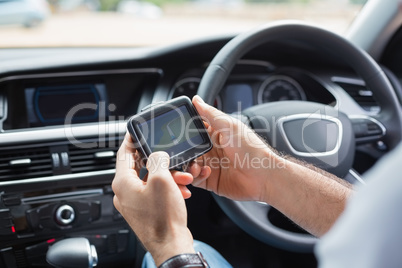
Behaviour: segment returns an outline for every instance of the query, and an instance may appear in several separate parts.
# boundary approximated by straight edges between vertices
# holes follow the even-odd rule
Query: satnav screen
[[[185,105],[183,105],[173,110],[169,111],[143,123],[139,124],[139,128],[143,135],[152,152],[159,151],[166,151],[170,157],[186,151],[203,143],[204,141],[193,121]]]

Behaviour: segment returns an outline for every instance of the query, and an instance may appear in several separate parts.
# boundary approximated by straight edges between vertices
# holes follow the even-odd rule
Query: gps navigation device
[[[140,112],[129,119],[127,127],[136,148],[140,153],[145,161],[152,152],[160,151],[164,151],[168,153],[170,157],[169,169],[181,168],[192,160],[208,152],[212,147],[212,143],[205,127],[195,108],[188,97],[182,96],[168,101],[149,105]]]

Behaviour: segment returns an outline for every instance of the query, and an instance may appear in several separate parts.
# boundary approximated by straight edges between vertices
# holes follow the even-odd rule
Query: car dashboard
[[[8,267],[33,267],[46,265],[45,256],[48,247],[57,241],[69,237],[86,237],[97,247],[100,267],[129,267],[138,266],[144,251],[122,217],[113,206],[113,194],[111,186],[115,171],[116,153],[126,131],[126,120],[150,103],[166,100],[181,95],[194,96],[206,68],[213,57],[231,37],[223,37],[161,48],[67,49],[7,50],[0,52],[1,63],[0,74],[0,263]],[[301,44],[288,42],[261,46],[244,56],[237,64],[213,105],[226,113],[236,113],[254,105],[284,100],[300,100],[316,102],[337,107],[343,112],[370,115],[376,114],[379,108],[371,92],[353,71],[335,57],[316,50],[312,47]],[[187,203],[189,210],[189,224],[196,238],[212,243],[215,238],[236,234],[244,239],[245,235],[224,216],[208,193],[194,188],[193,196]],[[356,162],[356,169],[362,174],[384,152],[382,148],[372,144],[361,149],[356,155],[370,161]],[[251,254],[245,251],[237,256],[227,256],[230,260],[240,262]],[[224,254],[229,251],[222,241],[214,244]],[[247,242],[267,248],[251,238],[247,238]],[[285,224],[283,218],[278,217],[277,225]],[[307,262],[315,263],[314,258],[308,254]],[[201,226],[209,226],[207,233]]]

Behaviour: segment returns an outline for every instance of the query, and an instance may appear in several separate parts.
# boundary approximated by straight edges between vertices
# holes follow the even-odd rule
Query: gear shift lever
[[[89,243],[88,239],[84,238],[68,238],[57,242],[50,247],[46,255],[46,259],[49,264],[55,267],[60,268],[91,268],[96,266],[98,261],[97,253],[95,247]]]

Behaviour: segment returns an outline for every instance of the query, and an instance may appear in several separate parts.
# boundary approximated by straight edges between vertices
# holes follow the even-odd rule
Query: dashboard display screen
[[[253,104],[253,92],[251,86],[247,84],[231,84],[222,90],[221,94],[224,105],[223,106],[223,111],[228,114],[233,113],[239,112],[252,106]]]
[[[94,122],[105,118],[107,110],[105,108],[107,105],[106,87],[102,84],[82,84],[78,85],[58,86],[48,86],[33,88],[29,88],[25,89],[25,96],[28,119],[29,126],[40,126],[55,125],[90,122]]]

